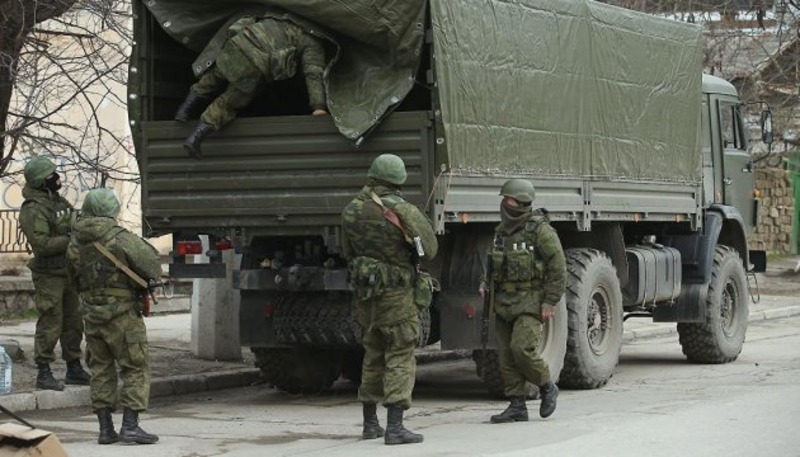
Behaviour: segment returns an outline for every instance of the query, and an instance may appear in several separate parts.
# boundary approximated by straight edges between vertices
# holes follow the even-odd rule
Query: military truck
[[[554,319],[546,323],[540,347],[562,386],[592,389],[606,384],[618,362],[625,319],[632,316],[677,323],[680,345],[690,362],[723,363],[735,360],[742,349],[748,322],[749,274],[765,264],[763,252],[749,251],[748,240],[757,212],[744,106],[732,84],[701,72],[702,36],[698,27],[585,0],[378,1],[272,0],[221,3],[208,0],[158,2],[134,1],[135,40],[130,67],[130,120],[142,178],[142,214],[149,235],[173,234],[174,276],[215,277],[225,275],[220,251],[233,248],[243,256],[232,283],[240,292],[241,343],[254,351],[258,365],[272,384],[293,393],[327,389],[338,377],[359,380],[361,358],[345,264],[340,255],[340,211],[366,181],[368,164],[380,153],[391,152],[404,158],[410,175],[403,194],[430,215],[440,240],[440,255],[426,266],[442,284],[430,311],[422,314],[420,347],[438,342],[442,350],[470,351],[490,393],[503,393],[492,337],[485,348],[480,338],[484,305],[477,292],[499,210],[501,184],[510,177],[524,177],[536,184],[535,206],[545,208],[567,255],[568,287]],[[203,160],[190,159],[180,146],[193,127],[173,121],[173,114],[197,76],[210,67],[231,22],[246,14],[274,14],[299,24],[325,41],[329,63],[325,74],[330,117],[310,117],[302,77],[271,85],[229,126],[205,140]],[[771,114],[760,112],[764,141],[770,141]],[[198,252],[209,255],[210,263],[194,265],[183,260]]]

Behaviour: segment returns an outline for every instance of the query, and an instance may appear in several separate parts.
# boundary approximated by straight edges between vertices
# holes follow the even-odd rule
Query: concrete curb
[[[153,379],[151,383],[151,398],[161,397],[230,388],[248,386],[260,380],[260,370],[256,368],[242,368],[224,371],[172,376]],[[38,391],[0,396],[0,403],[8,409],[14,412],[23,412],[66,408],[83,407],[91,404],[89,386],[67,386],[64,391]]]
[[[156,378],[151,381],[151,397],[153,398],[230,388],[249,386],[261,380],[260,370],[256,368],[243,368],[231,370]],[[66,408],[85,407],[91,404],[88,386],[67,386],[63,392],[49,391],[38,391],[0,396],[0,403],[11,411],[20,412]],[[417,353],[418,364],[426,364],[443,361],[471,358],[471,351],[423,351]],[[626,331],[623,336],[623,344],[637,340],[669,335],[678,333],[675,325],[660,327],[648,328]],[[750,312],[749,321],[753,322],[783,318],[800,315],[800,305]]]

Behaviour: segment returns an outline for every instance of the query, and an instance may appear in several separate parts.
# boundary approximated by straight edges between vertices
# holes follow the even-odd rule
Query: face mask
[[[60,181],[60,175],[54,172],[53,174],[46,179],[44,184],[45,188],[53,192],[57,191],[62,187]]]

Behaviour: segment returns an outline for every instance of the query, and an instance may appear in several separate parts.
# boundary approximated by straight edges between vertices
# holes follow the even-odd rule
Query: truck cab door
[[[722,187],[723,203],[738,209],[749,233],[754,227],[755,210],[753,194],[754,182],[754,173],[753,160],[747,148],[747,140],[739,101],[734,98],[720,97],[717,101],[722,151],[723,155],[722,178]]]

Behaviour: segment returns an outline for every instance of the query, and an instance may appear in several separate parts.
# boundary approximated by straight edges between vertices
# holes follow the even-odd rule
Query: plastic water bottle
[[[12,386],[12,359],[7,353],[2,345],[0,345],[0,395],[8,394],[11,390]]]

